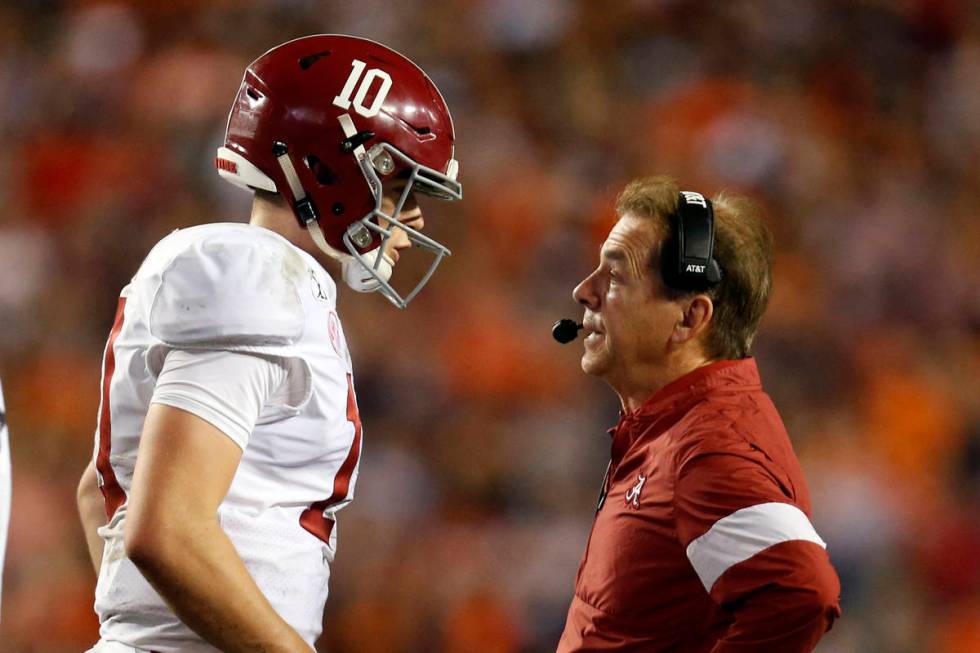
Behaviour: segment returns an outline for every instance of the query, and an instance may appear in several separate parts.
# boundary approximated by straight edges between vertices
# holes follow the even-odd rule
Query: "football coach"
[[[750,348],[771,292],[772,238],[749,201],[724,194],[711,200],[696,192],[681,192],[671,178],[657,177],[630,182],[616,202],[618,219],[601,248],[598,267],[574,289],[574,297],[584,308],[583,324],[556,324],[555,338],[565,342],[584,329],[583,371],[606,381],[622,400],[621,417],[611,432],[611,457],[558,652],[638,652],[783,653],[810,651],[839,615],[839,582],[823,543],[810,521],[811,506],[806,481],[783,424],[769,396],[764,392]]]

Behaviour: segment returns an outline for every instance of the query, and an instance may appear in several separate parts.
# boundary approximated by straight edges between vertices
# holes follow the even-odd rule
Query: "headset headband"
[[[714,224],[714,216],[712,202],[699,193],[691,191],[681,191],[679,195],[678,208],[674,215],[676,230],[673,244],[668,244],[664,252],[664,278],[668,286],[680,290],[697,291],[706,290],[716,285],[721,279],[721,271],[717,261],[713,258]]]

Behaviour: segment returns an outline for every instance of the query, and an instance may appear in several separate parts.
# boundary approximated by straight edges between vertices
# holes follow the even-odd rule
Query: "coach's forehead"
[[[627,212],[621,216],[611,230],[601,249],[601,257],[608,261],[621,261],[630,268],[632,272],[638,276],[642,276],[649,265],[653,248],[659,243],[659,236],[653,220]]]

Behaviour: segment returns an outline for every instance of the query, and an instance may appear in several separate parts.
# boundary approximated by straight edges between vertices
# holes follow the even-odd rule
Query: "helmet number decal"
[[[363,75],[366,64],[359,60],[355,59],[351,62],[353,68],[341,92],[333,100],[334,105],[346,110],[353,105],[354,109],[359,115],[370,118],[378,114],[392,85],[392,81],[388,73],[380,69],[374,68],[368,70]],[[364,107],[364,101],[376,80],[380,80],[380,84],[370,106]],[[357,87],[356,95],[353,93]]]

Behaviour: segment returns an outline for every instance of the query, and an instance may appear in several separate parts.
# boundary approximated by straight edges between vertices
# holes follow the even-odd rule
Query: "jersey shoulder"
[[[695,468],[708,475],[720,485],[732,484],[731,491],[737,495],[739,485],[746,486],[754,484],[756,490],[779,487],[781,497],[805,499],[800,491],[803,486],[802,474],[780,422],[774,422],[758,403],[759,395],[751,393],[737,393],[741,396],[734,396],[721,401],[703,402],[678,426],[672,459],[673,474],[678,478],[686,476]]]
[[[150,280],[150,291],[148,325],[151,335],[168,344],[179,346],[261,346],[294,344],[302,335],[305,325],[305,313],[298,285],[309,276],[308,266],[296,248],[280,236],[264,228],[241,224],[211,224],[177,231],[164,239],[151,252],[138,274]]]
[[[694,460],[704,456],[720,455],[753,460],[764,459],[764,455],[753,441],[752,434],[746,432],[747,425],[754,422],[751,405],[747,405],[740,399],[732,403],[707,400],[698,402],[669,432],[668,439],[672,467],[679,471]]]

